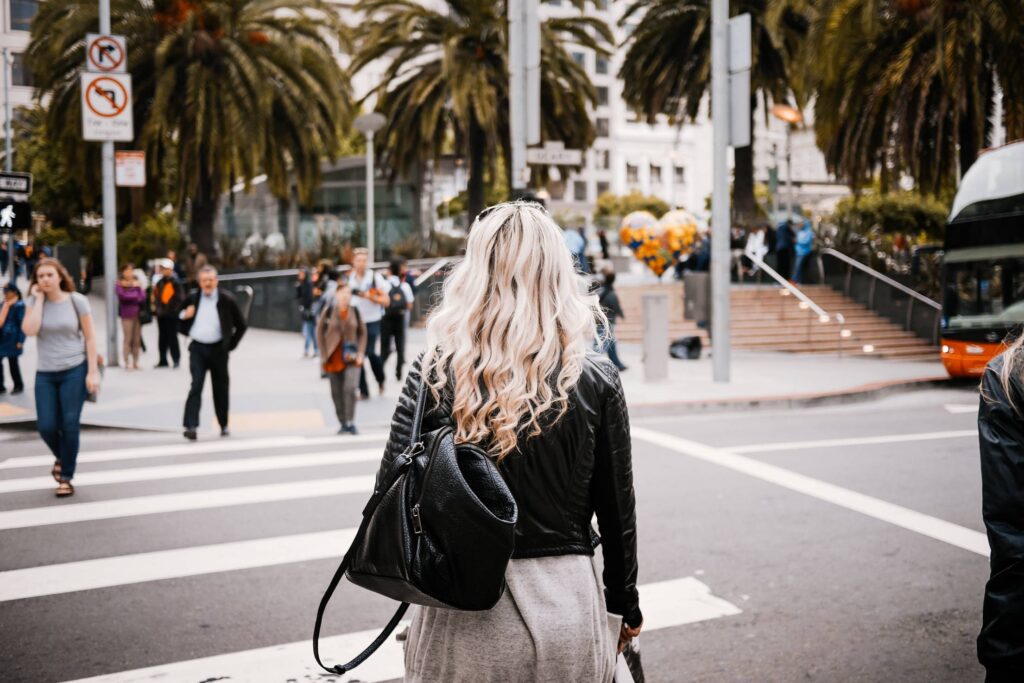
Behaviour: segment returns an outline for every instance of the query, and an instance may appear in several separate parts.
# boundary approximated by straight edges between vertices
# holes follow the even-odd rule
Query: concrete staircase
[[[734,285],[731,290],[732,348],[803,353],[842,354],[909,360],[935,360],[938,356],[938,349],[897,325],[824,285],[806,285],[800,289],[833,317],[830,322],[822,323],[813,311],[801,309],[796,297],[783,295],[784,290],[777,286]],[[699,329],[695,322],[683,320],[683,283],[674,282],[669,284],[617,287],[619,298],[627,318],[615,327],[618,341],[640,343],[642,336],[642,295],[646,293],[664,293],[669,297],[670,307],[669,333],[671,339],[689,335],[699,335],[706,346],[710,346],[707,330]],[[834,319],[836,313],[844,315],[845,323],[841,327]]]

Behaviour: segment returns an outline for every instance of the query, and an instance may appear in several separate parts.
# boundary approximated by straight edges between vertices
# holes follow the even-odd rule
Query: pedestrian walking
[[[784,278],[791,279],[792,274],[792,270],[794,242],[794,237],[790,221],[788,219],[779,223],[776,232],[775,243],[777,272]]]
[[[578,270],[584,273],[584,265],[585,259],[582,255],[585,251],[585,240],[578,230],[570,228],[565,228],[563,232],[564,241],[573,257],[574,262]]]
[[[389,286],[388,301],[381,322],[381,365],[383,370],[390,355],[392,344],[395,348],[396,356],[395,379],[401,382],[405,359],[405,346],[408,315],[412,308],[414,295],[411,287],[403,278],[403,262],[393,260],[389,265],[389,272],[387,280]]]
[[[208,260],[205,254],[199,251],[197,244],[191,243],[188,245],[184,267],[185,273],[185,282],[190,289],[198,287],[198,272],[208,265]]]
[[[796,260],[792,279],[796,283],[801,285],[804,281],[804,272],[807,260],[813,250],[814,242],[814,237],[810,222],[806,218],[800,230],[797,234],[795,248]]]
[[[185,439],[196,440],[201,404],[201,397],[206,374],[210,375],[215,413],[223,437],[229,436],[229,355],[237,346],[247,329],[247,325],[235,298],[229,291],[218,288],[218,273],[214,267],[207,265],[198,272],[199,290],[189,294],[180,315],[179,331],[192,339],[189,346],[191,385],[186,402],[183,421]]]
[[[299,268],[295,288],[300,317],[302,322],[302,331],[304,339],[304,348],[303,357],[315,357],[318,353],[318,344],[316,330],[317,317],[314,308],[313,284],[310,279],[308,268]]]
[[[168,353],[175,369],[179,367],[181,355],[177,332],[178,317],[185,297],[184,286],[174,270],[175,263],[170,257],[159,260],[158,269],[161,277],[153,287],[153,308],[156,318],[158,330],[158,362],[155,367],[160,368],[168,367]]]
[[[63,498],[74,494],[73,481],[79,448],[80,416],[87,394],[95,394],[99,388],[100,377],[93,318],[87,298],[75,291],[74,281],[61,263],[53,258],[43,258],[38,262],[30,280],[30,295],[26,303],[26,312],[22,327],[26,335],[37,337],[37,369],[34,386],[37,430],[55,458],[51,474],[58,483],[56,495]]]
[[[7,392],[3,367],[3,359],[7,360],[12,382],[11,395],[23,394],[24,386],[19,363],[19,358],[22,354],[26,337],[22,327],[25,315],[25,305],[22,300],[20,291],[14,283],[7,283],[3,289],[3,301],[0,307],[0,395]]]
[[[612,681],[616,654],[639,632],[643,620],[637,590],[637,540],[628,417],[618,373],[609,360],[586,350],[597,321],[605,318],[596,297],[584,295],[573,258],[556,224],[536,204],[516,202],[498,205],[476,221],[469,233],[465,259],[452,272],[439,307],[429,320],[427,352],[412,365],[393,419],[381,473],[408,447],[420,377],[427,382],[422,433],[450,425],[458,443],[477,444],[493,457],[518,506],[513,555],[505,573],[507,589],[490,611],[462,611],[416,605],[405,648],[405,681]],[[603,573],[595,568],[592,518],[595,514],[602,537]],[[423,524],[445,524],[451,520],[423,520]]]
[[[607,318],[607,325],[598,325],[596,338],[598,350],[606,354],[620,372],[628,369],[618,357],[615,335],[615,324],[618,320],[626,319],[618,297],[614,289],[614,284],[616,276],[613,270],[606,270],[603,275],[603,283],[598,293],[598,301]]]
[[[141,322],[140,318],[141,308],[146,300],[146,291],[140,284],[133,264],[127,264],[121,268],[121,275],[115,287],[119,305],[119,317],[121,321],[123,336],[123,345],[122,351],[126,370],[132,371],[141,369],[139,365],[139,358],[141,350]]]
[[[385,393],[385,378],[380,355],[377,350],[377,343],[380,337],[384,307],[389,301],[390,286],[382,276],[368,267],[369,257],[367,249],[358,248],[353,251],[353,262],[349,277],[349,283],[352,289],[354,306],[358,309],[367,329],[366,357],[381,394]],[[370,395],[366,374],[366,366],[364,362],[360,375],[360,394],[366,400]]]
[[[1008,683],[1024,680],[1024,336],[1020,336],[1004,352],[989,362],[982,377],[978,421],[982,483],[982,511],[990,547],[990,577],[986,585],[983,606],[983,625],[977,640],[977,655],[987,672],[986,683]]]
[[[177,257],[176,250],[168,250],[165,257],[172,262],[174,274],[183,285],[186,281],[186,275],[184,267]]]
[[[347,282],[337,285],[333,301],[325,307],[316,323],[316,333],[323,370],[329,380],[332,399],[340,426],[338,434],[358,434],[354,419],[360,373],[366,351],[367,330],[357,307],[352,306],[352,290]]]
[[[597,236],[599,241],[601,254],[603,260],[610,260],[610,246],[606,230],[602,228],[597,230]]]

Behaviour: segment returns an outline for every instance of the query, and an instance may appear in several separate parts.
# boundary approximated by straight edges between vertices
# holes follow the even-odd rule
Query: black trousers
[[[177,333],[177,315],[161,316],[156,318],[158,329],[158,342],[159,358],[158,363],[161,365],[167,365],[167,356],[169,351],[173,365],[178,365],[180,361],[180,348]]]
[[[792,279],[793,274],[792,269],[793,247],[787,247],[789,248],[779,249],[776,254],[777,264],[776,271],[782,276],[787,279]]]
[[[191,385],[185,407],[183,424],[186,429],[194,429],[198,427],[202,393],[207,371],[210,375],[212,386],[215,412],[218,423],[223,429],[228,426],[229,395],[228,352],[222,343],[207,344],[194,341],[189,345],[190,359]]]
[[[393,340],[397,356],[396,373],[396,379],[400,380],[405,362],[405,335],[406,331],[405,316],[385,316],[381,322],[381,363],[382,371],[391,352],[392,340]]]
[[[367,335],[366,360],[369,361],[370,368],[378,384],[383,383],[385,378],[381,358],[377,351],[377,344],[381,329],[381,321],[375,321],[366,323]],[[367,397],[370,395],[366,377],[366,371],[367,363],[364,362],[361,368],[359,384],[360,392],[362,396]]]
[[[10,356],[5,358],[8,361],[14,390],[23,389],[23,383],[18,356]],[[0,357],[0,389],[5,389],[5,384],[3,365],[4,358]]]

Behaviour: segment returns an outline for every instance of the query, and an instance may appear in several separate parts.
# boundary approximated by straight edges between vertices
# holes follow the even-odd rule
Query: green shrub
[[[150,259],[163,257],[168,250],[180,250],[184,242],[175,217],[172,213],[160,213],[145,217],[138,225],[133,224],[128,226],[118,234],[117,246],[119,264],[130,262],[141,268]]]
[[[911,192],[876,194],[847,198],[839,202],[831,221],[839,230],[865,235],[875,232],[889,235],[902,234],[910,239],[938,241],[943,238],[948,207],[935,198]]]
[[[656,196],[644,195],[638,190],[633,190],[627,195],[615,195],[611,193],[604,193],[598,197],[594,214],[595,221],[602,227],[618,227],[618,221],[626,215],[634,211],[647,211],[659,218],[669,210],[669,204]]]

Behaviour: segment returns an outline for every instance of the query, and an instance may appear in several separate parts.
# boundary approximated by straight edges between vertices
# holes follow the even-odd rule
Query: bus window
[[[945,296],[946,312],[946,327],[950,330],[992,327],[1005,328],[1024,322],[1024,259],[1009,259],[1011,260],[965,262],[948,265]]]

